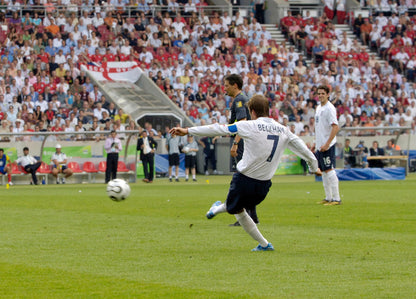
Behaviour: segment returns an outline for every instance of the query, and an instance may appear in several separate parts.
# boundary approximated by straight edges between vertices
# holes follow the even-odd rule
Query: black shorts
[[[179,166],[179,154],[175,153],[177,154],[170,154],[168,158],[169,160],[169,166]]]
[[[196,156],[188,155],[186,155],[185,158],[185,168],[195,168],[196,166]]]
[[[332,145],[327,151],[323,152],[317,151],[315,155],[318,161],[319,167],[321,171],[325,171],[333,169],[335,169],[335,148],[336,144]]]
[[[227,212],[231,214],[235,214],[244,208],[249,209],[253,209],[257,205],[263,201],[268,193],[271,186],[272,185],[271,180],[263,181],[250,178],[236,171],[233,175],[226,201]]]

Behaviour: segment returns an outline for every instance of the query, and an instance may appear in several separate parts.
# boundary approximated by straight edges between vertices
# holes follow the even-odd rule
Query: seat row
[[[73,171],[73,175],[87,175],[89,183],[95,182],[95,174],[105,174],[106,169],[107,165],[106,161],[101,161],[98,165],[98,169],[93,162],[87,161],[83,163],[82,168],[78,162],[71,161],[66,166]],[[49,175],[52,175],[52,165],[42,162],[36,174],[41,177],[43,182],[48,185],[48,179]],[[117,172],[127,174],[130,176],[135,174],[136,168],[133,162],[127,167],[123,161],[118,161],[118,165]],[[12,163],[11,166],[12,176],[20,176],[28,174],[21,165],[17,165],[16,163]],[[5,177],[3,174],[2,179],[2,184],[5,185]]]

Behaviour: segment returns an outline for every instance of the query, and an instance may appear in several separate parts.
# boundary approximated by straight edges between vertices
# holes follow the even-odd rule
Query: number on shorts
[[[268,135],[267,138],[269,140],[273,140],[273,145],[272,150],[269,157],[267,158],[267,162],[271,162],[275,153],[278,143],[279,139],[279,136],[275,135]]]
[[[323,160],[326,167],[332,166],[331,165],[331,160],[329,156],[325,157],[323,157]]]

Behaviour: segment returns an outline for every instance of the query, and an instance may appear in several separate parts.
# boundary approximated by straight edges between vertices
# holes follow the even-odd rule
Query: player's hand
[[[179,136],[184,136],[188,134],[188,129],[186,128],[174,127],[176,128],[172,128],[169,132],[170,134],[174,136],[174,135]]]
[[[315,173],[316,176],[322,176],[322,171],[318,168],[316,172]]]
[[[322,146],[321,147],[319,150],[320,152],[324,152],[328,150],[329,149],[329,145],[325,144]]]
[[[230,151],[230,155],[233,157],[237,157],[237,151],[238,147],[236,146],[232,146],[231,150]]]

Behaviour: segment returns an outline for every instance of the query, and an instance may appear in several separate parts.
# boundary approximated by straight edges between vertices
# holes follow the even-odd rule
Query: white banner
[[[128,81],[133,83],[137,82],[142,74],[142,72],[136,62],[126,61],[128,62],[108,62],[101,65],[82,65],[80,69],[89,73],[98,81]]]

